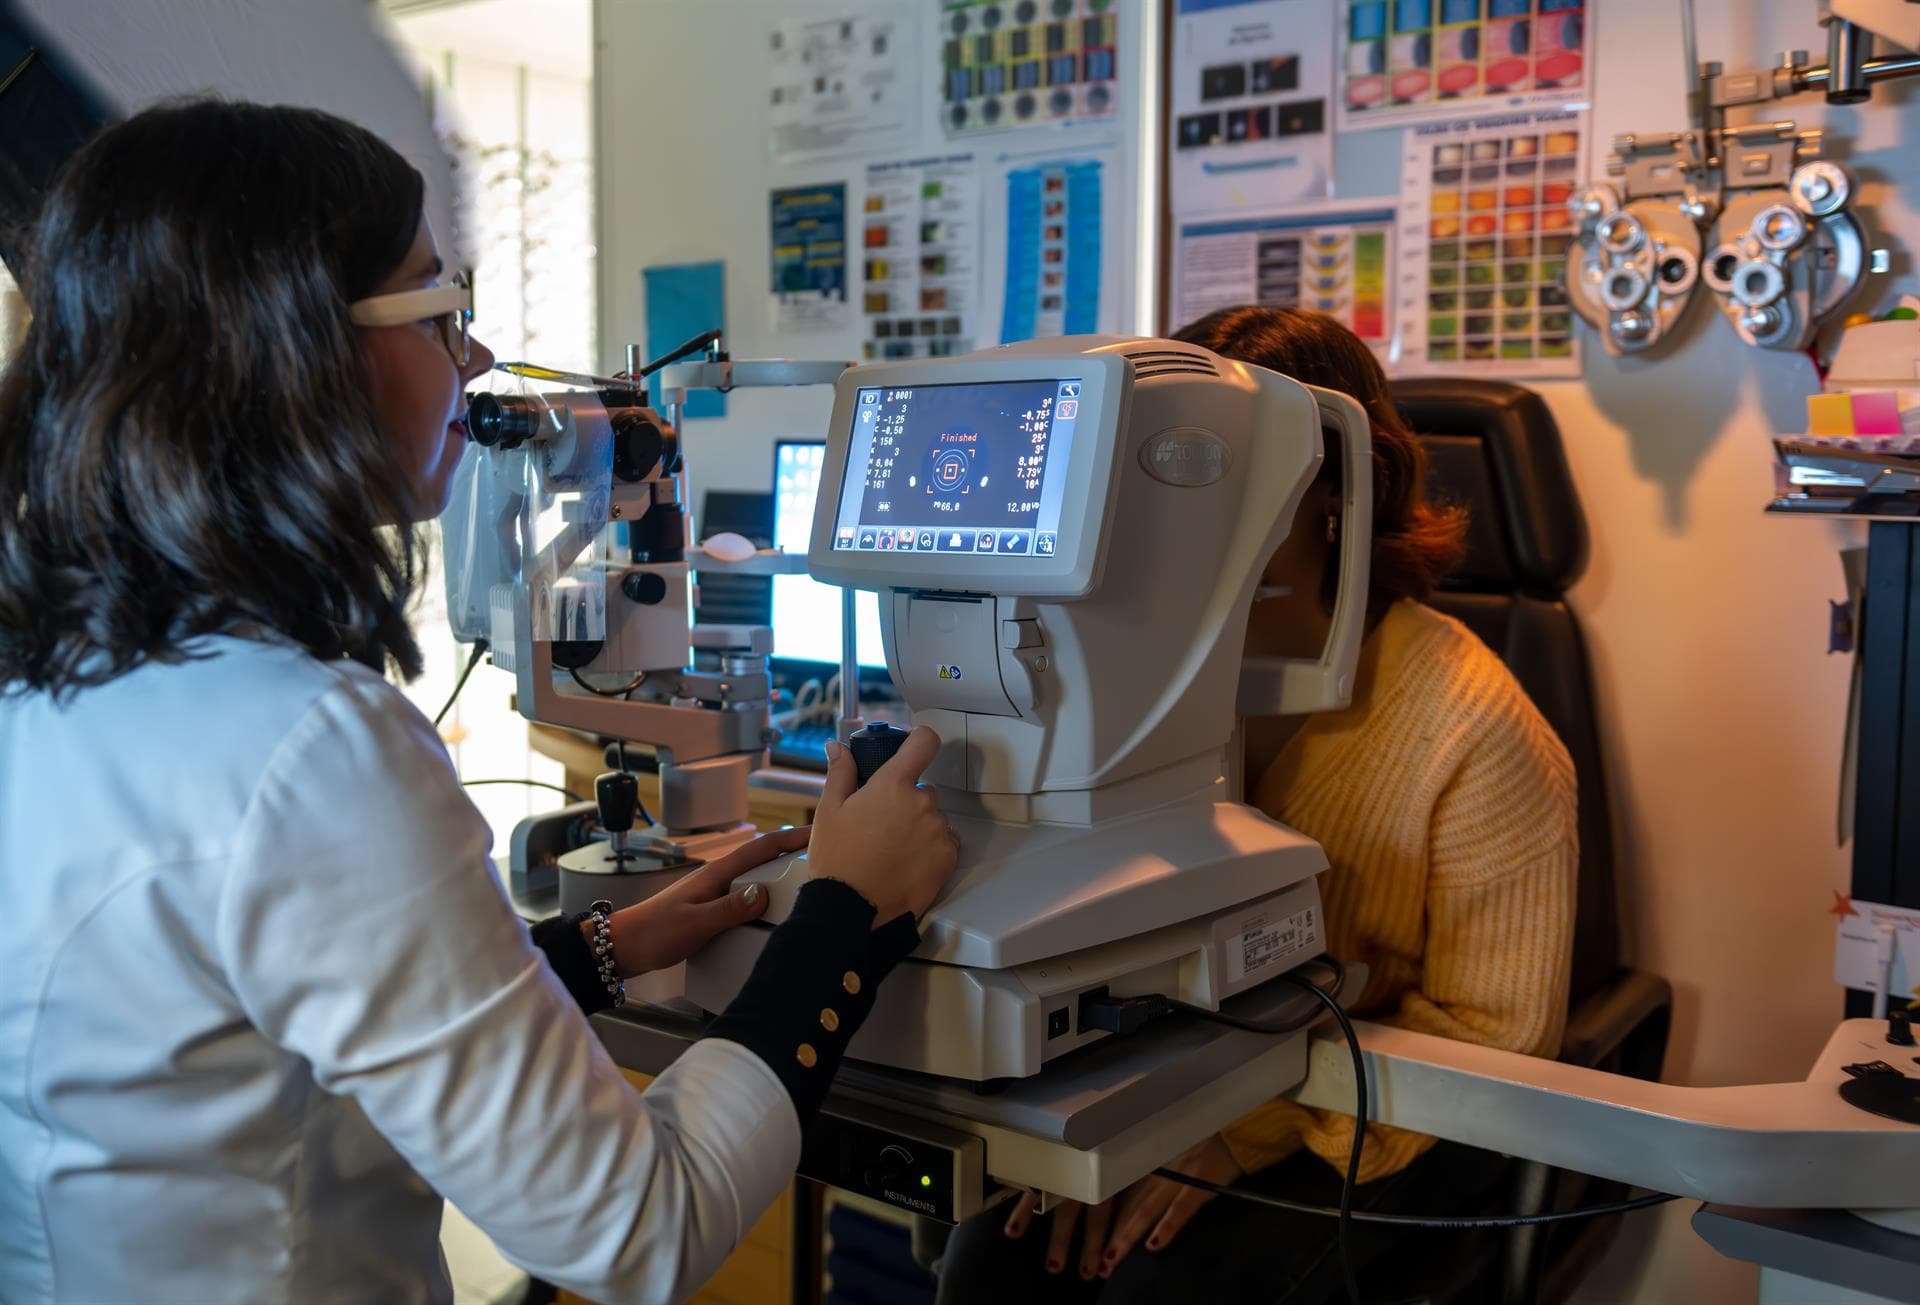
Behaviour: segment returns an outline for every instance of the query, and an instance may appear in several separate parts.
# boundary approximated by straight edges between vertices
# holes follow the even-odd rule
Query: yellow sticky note
[[[1809,435],[1851,435],[1855,431],[1851,394],[1818,394],[1807,396],[1808,430]]]

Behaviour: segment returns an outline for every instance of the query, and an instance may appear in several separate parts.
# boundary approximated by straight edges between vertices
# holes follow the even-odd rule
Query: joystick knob
[[[1889,1014],[1889,1025],[1886,1039],[1890,1044],[1902,1046],[1915,1046],[1915,1041],[1909,1013],[1905,1011],[1894,1011]]]
[[[862,786],[889,760],[895,755],[909,735],[909,731],[884,723],[874,723],[854,732],[846,741],[856,767],[859,782]]]
[[[599,775],[595,782],[595,794],[599,823],[608,833],[616,859],[623,859],[627,852],[628,836],[633,827],[639,804],[638,781],[632,773],[624,771],[609,771]]]

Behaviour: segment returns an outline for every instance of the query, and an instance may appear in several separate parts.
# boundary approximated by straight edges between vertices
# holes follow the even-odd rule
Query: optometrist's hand
[[[616,967],[624,979],[681,963],[724,930],[757,918],[765,909],[768,896],[763,886],[751,883],[736,891],[731,888],[736,877],[778,856],[807,847],[810,832],[805,826],[764,835],[694,870],[654,896],[613,914],[609,921]]]
[[[958,839],[929,789],[918,783],[939,752],[940,738],[924,725],[913,730],[895,753],[862,788],[851,753],[837,743],[828,744],[829,769],[814,821],[807,863],[813,876],[840,879],[861,893],[874,907],[876,929],[905,913],[924,916],[957,865]]]

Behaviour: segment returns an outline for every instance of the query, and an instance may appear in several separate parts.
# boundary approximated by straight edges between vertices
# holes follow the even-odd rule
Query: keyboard
[[[833,721],[797,725],[784,731],[781,738],[770,750],[770,761],[773,766],[808,771],[823,772],[828,768],[824,744],[837,738],[837,727]]]

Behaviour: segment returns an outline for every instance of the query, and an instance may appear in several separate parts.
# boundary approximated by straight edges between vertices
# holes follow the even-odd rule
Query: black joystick
[[[881,767],[895,755],[909,736],[909,731],[886,723],[873,723],[855,732],[846,741],[855,763],[859,784],[863,786]]]
[[[1886,1039],[1890,1044],[1902,1046],[1915,1046],[1915,1041],[1909,1012],[1896,1010],[1889,1014],[1889,1025]]]
[[[599,823],[609,834],[612,851],[617,862],[629,859],[628,838],[639,808],[638,779],[631,773],[623,771],[609,771],[599,775],[594,784]]]

